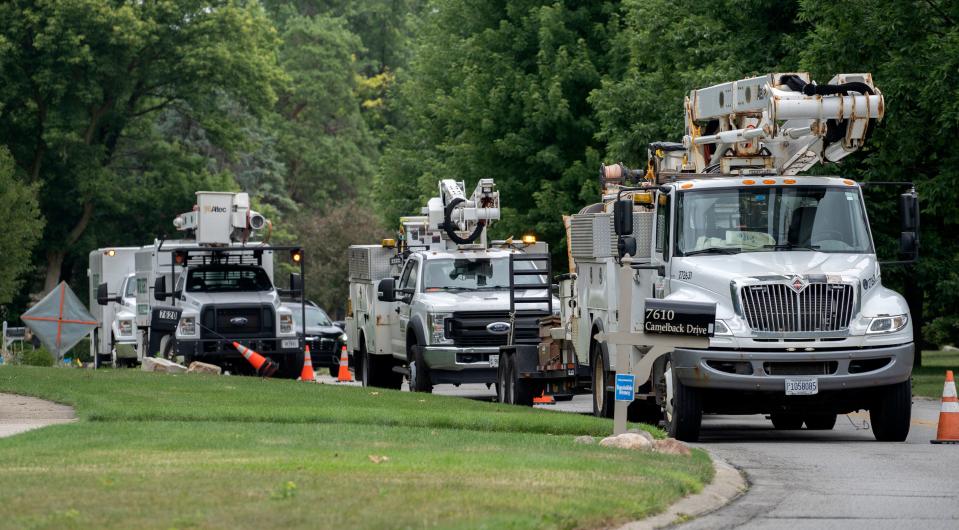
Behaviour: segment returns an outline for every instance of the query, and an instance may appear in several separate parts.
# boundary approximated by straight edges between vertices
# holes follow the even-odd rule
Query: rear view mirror
[[[393,278],[385,278],[379,281],[378,288],[377,297],[379,301],[388,302],[396,302],[395,281]]]
[[[303,281],[302,276],[298,273],[290,273],[289,281],[291,294],[300,294],[303,290]]]
[[[614,204],[614,227],[615,233],[619,236],[625,236],[633,234],[633,215],[632,217],[633,202],[630,198],[625,200],[617,200]]]
[[[108,304],[110,300],[108,293],[108,287],[107,283],[100,283],[97,288],[96,300],[99,305],[104,306]]]
[[[158,301],[163,301],[170,295],[166,291],[165,276],[159,276],[155,279],[154,288],[154,299]]]

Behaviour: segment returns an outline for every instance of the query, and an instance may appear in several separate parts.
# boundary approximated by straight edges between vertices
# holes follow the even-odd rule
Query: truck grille
[[[495,322],[509,322],[509,311],[476,311],[474,312],[454,312],[451,318],[447,319],[447,327],[446,331],[447,337],[452,339],[457,347],[494,347],[506,345],[508,340],[508,334],[497,335],[489,332],[485,327],[489,324]],[[533,326],[517,326],[517,339],[535,339],[538,335],[538,328],[533,321]]]
[[[854,303],[854,293],[853,286],[845,284],[811,283],[798,293],[789,285],[784,283],[765,284],[744,286],[739,290],[744,315],[751,329],[762,332],[826,332],[847,329],[853,313]]]
[[[268,306],[214,306],[204,308],[201,315],[201,323],[203,327],[201,333],[204,338],[219,338],[210,331],[229,338],[261,336],[274,336],[274,315],[272,307]]]

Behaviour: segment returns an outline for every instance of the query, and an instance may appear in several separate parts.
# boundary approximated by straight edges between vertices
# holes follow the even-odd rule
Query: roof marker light
[[[746,179],[741,182],[745,185],[752,185],[756,183],[756,181],[751,179]]]
[[[695,185],[692,183],[685,183],[681,185],[682,190],[683,189],[689,189],[693,187]]]

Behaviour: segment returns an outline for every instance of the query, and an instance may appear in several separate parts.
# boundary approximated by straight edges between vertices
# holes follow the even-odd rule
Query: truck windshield
[[[206,267],[189,270],[186,285],[187,292],[242,292],[269,291],[273,289],[272,282],[264,270],[258,267]]]
[[[510,284],[509,275],[509,257],[499,258],[476,258],[434,259],[426,261],[424,276],[424,286],[426,291],[454,290],[496,290],[509,289]],[[517,282],[529,284],[543,283],[545,279],[539,276],[519,276]],[[517,261],[516,266],[523,270],[530,270],[535,268],[532,262],[524,261]]]
[[[836,253],[872,253],[872,245],[860,195],[857,189],[818,186],[791,186],[721,189],[682,192],[678,196],[677,208],[676,255],[683,256],[705,254],[728,254],[742,252],[813,251]]]

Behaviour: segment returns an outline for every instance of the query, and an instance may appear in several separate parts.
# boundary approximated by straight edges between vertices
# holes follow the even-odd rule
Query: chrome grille
[[[751,329],[762,332],[823,332],[843,330],[848,328],[854,310],[854,291],[852,285],[833,283],[811,283],[798,293],[789,285],[784,282],[744,286],[739,290],[744,315]]]

